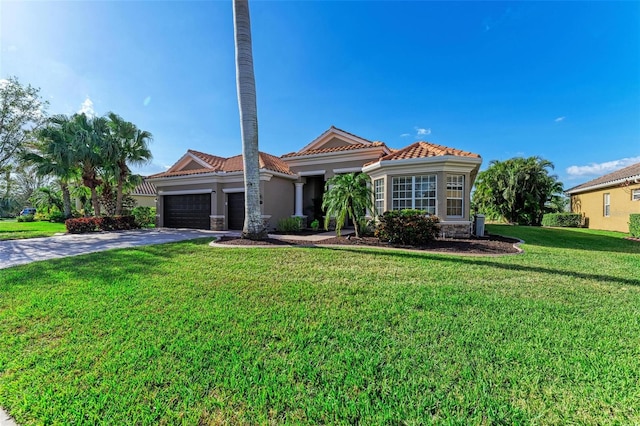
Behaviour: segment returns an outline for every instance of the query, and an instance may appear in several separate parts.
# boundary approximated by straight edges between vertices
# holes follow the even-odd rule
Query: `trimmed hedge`
[[[629,232],[632,237],[640,238],[640,214],[630,214],[629,228]]]
[[[76,234],[101,231],[111,231],[137,229],[139,227],[136,223],[134,216],[120,216],[116,217],[88,217],[69,219],[64,222],[68,232]]]
[[[301,232],[303,223],[303,218],[299,217],[286,217],[279,220],[276,228],[278,232]]]
[[[398,244],[419,246],[427,243],[435,239],[439,231],[439,220],[437,216],[429,215],[424,211],[407,209],[398,211],[388,211],[379,217],[379,221],[375,230],[375,234],[380,240]]]
[[[548,213],[543,216],[542,223],[543,226],[558,227],[580,227],[582,224],[582,215],[578,213]]]

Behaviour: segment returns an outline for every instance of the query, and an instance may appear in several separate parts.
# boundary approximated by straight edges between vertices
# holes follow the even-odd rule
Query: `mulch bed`
[[[483,238],[459,239],[438,239],[431,242],[427,245],[418,247],[393,244],[382,242],[377,238],[371,237],[356,238],[352,236],[348,239],[346,236],[330,238],[316,243],[299,240],[282,240],[270,238],[259,241],[253,241],[235,237],[222,237],[215,242],[219,244],[245,246],[303,246],[326,245],[361,246],[380,247],[389,247],[438,252],[484,255],[509,254],[520,252],[513,246],[519,240],[495,235],[491,235]]]

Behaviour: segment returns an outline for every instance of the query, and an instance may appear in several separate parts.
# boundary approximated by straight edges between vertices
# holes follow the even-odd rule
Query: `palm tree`
[[[36,166],[36,174],[40,176],[54,176],[57,180],[62,192],[63,204],[63,212],[66,218],[71,217],[71,200],[69,186],[69,182],[78,175],[78,171],[73,162],[71,147],[71,141],[72,135],[70,127],[71,122],[68,116],[62,115],[57,115],[50,118],[48,124],[37,132],[38,142],[36,146],[37,152],[30,152],[24,155],[24,159]]]
[[[359,225],[363,220],[366,214],[367,209],[374,210],[372,189],[366,184],[370,181],[370,177],[364,173],[349,173],[336,175],[329,179],[326,183],[322,206],[325,211],[325,221],[324,226],[327,230],[331,219],[334,216],[336,220],[336,234],[340,237],[340,232],[347,217],[353,219],[356,237],[359,237]]]
[[[252,51],[250,18],[248,0],[233,0],[234,29],[236,58],[236,72],[241,130],[244,174],[245,200],[245,218],[242,235],[245,238],[256,240],[264,239],[267,235],[262,219],[260,205],[259,157],[258,144],[258,129],[255,80],[254,73]]]
[[[134,124],[124,120],[117,114],[111,112],[107,114],[111,131],[111,138],[109,157],[114,168],[113,172],[116,178],[116,198],[115,215],[122,215],[123,187],[131,175],[131,171],[127,165],[141,165],[146,164],[151,160],[152,156],[151,152],[148,147],[148,143],[152,140],[153,136],[150,132],[138,129]]]
[[[91,195],[91,199],[95,216],[100,216],[100,205],[96,189],[102,182],[98,175],[98,170],[104,164],[104,153],[105,141],[108,137],[109,131],[107,119],[103,117],[95,117],[89,118],[83,113],[81,114],[75,114],[72,119],[73,123],[73,154],[72,158],[77,162],[80,168],[83,184],[90,189]]]

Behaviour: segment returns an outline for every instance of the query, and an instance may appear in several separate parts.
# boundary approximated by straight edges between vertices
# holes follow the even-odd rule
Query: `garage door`
[[[229,229],[234,230],[243,230],[245,210],[244,205],[245,199],[243,191],[238,193],[228,193],[228,224]]]
[[[209,192],[204,194],[168,195],[164,196],[164,227],[175,228],[210,229],[211,195]]]

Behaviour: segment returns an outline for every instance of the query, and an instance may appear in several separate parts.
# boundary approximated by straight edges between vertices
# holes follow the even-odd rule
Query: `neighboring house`
[[[579,213],[583,215],[589,228],[595,229],[628,232],[629,215],[633,213],[640,213],[640,162],[582,184],[565,191],[571,198],[571,209],[573,213]]]
[[[383,143],[365,139],[332,126],[317,138],[298,151],[278,157],[260,152],[261,207],[266,229],[273,230],[281,218],[295,216],[322,221],[322,198],[327,180],[337,174],[355,172],[365,172],[370,175],[377,213],[408,208],[422,209],[440,217],[442,233],[449,236],[469,236],[471,231],[470,192],[482,161],[478,154],[424,142],[417,142],[399,150],[389,148]],[[148,181],[157,187],[158,226],[182,227],[218,230],[242,229],[244,218],[244,191],[242,155],[226,158],[189,150],[168,171],[148,177]]]
[[[135,187],[129,195],[136,201],[136,206],[147,207],[156,207],[156,202],[157,194],[156,187],[151,183],[147,181],[147,178],[144,178],[143,182]]]

